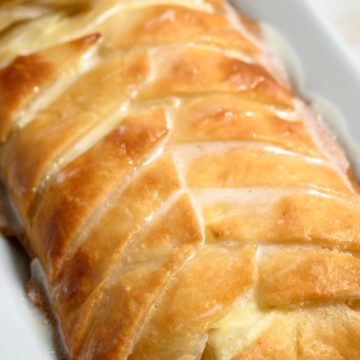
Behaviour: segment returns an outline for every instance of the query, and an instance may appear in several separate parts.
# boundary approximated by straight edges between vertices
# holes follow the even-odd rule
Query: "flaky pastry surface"
[[[120,359],[143,360],[360,360],[360,259],[360,207],[359,194],[345,157],[316,115],[294,92],[268,46],[260,26],[238,13],[222,0],[180,0],[0,1],[0,166],[7,192],[23,229],[23,242],[32,257],[39,259],[47,278],[52,308],[56,314],[70,359],[107,360]]]

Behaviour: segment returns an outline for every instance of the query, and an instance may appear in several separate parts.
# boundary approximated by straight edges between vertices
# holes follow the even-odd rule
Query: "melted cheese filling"
[[[263,332],[267,328],[271,325],[274,317],[274,313],[261,310],[253,301],[245,301],[237,304],[222,318],[217,322],[209,333],[207,346],[208,348],[201,360],[231,360],[235,356],[240,353],[249,345],[255,341]]]

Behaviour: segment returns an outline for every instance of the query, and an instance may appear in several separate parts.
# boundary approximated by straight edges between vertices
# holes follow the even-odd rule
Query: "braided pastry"
[[[37,266],[43,269],[53,310],[70,359],[106,360],[115,359],[146,360],[316,360],[360,360],[360,259],[360,211],[359,192],[346,159],[315,113],[293,92],[280,65],[270,51],[260,25],[237,13],[222,0],[117,0],[69,1],[35,0],[1,1],[0,6],[0,166],[9,201],[22,230],[17,233]]]

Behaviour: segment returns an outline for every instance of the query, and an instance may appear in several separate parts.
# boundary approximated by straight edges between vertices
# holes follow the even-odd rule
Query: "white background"
[[[310,0],[309,2],[319,14],[329,22],[334,30],[339,34],[348,46],[360,67],[360,0]]]

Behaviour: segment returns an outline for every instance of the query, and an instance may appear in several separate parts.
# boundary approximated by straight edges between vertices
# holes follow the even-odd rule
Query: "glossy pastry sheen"
[[[46,275],[52,308],[57,317],[69,359],[106,360],[118,359],[145,360],[358,360],[360,356],[360,204],[357,184],[353,180],[346,159],[318,118],[293,92],[276,60],[269,51],[260,26],[236,12],[221,0],[182,0],[4,1],[0,2],[0,162],[5,186],[23,230],[23,242],[31,256],[38,259]]]

